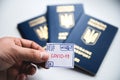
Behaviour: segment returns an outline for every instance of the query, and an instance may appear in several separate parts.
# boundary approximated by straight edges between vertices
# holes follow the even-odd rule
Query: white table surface
[[[0,37],[8,36],[21,37],[16,27],[17,27],[17,24],[28,19],[35,17],[42,14],[46,12],[46,7],[47,5],[60,4],[68,4],[77,3],[81,3],[84,5],[84,9],[86,13],[102,20],[118,27],[119,29],[120,27],[120,0],[0,0]],[[73,69],[57,68],[45,69],[41,69],[37,70],[36,74],[32,76],[29,76],[28,80],[120,80],[120,40],[120,31],[118,30],[117,34],[111,46],[108,51],[98,72],[96,75],[97,76],[91,76],[86,74],[81,71],[71,70]]]

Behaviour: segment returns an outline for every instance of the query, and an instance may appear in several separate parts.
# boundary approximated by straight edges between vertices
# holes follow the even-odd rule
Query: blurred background
[[[67,4],[71,4],[80,3],[84,5],[84,7],[85,13],[97,18],[104,21],[109,23],[119,28],[120,28],[120,0],[0,0],[0,37],[8,36],[21,37],[17,29],[17,24],[24,21],[40,15],[46,13],[46,6],[48,5]],[[95,76],[91,76],[85,73],[81,70],[75,69],[55,68],[45,69],[42,68],[37,70],[36,74],[28,77],[28,80],[89,80],[120,80],[120,42],[120,31],[118,30],[117,34],[114,39],[102,63],[102,64],[99,69],[97,74]]]

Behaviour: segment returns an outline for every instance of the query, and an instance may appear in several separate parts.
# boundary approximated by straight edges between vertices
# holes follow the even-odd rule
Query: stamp
[[[64,51],[72,51],[73,49],[73,45],[63,44],[61,44],[60,47],[61,50]]]
[[[54,62],[52,61],[47,61],[46,66],[46,68],[53,67],[54,66]]]

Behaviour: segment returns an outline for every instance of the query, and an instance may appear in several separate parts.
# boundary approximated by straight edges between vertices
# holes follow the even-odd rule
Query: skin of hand
[[[8,70],[7,71],[7,80],[26,80],[27,76],[27,75],[31,75],[35,73],[36,69],[36,68],[33,64],[33,63],[37,65],[37,66],[41,66],[43,62],[46,62],[48,60],[49,56],[48,52],[47,54],[46,52],[43,48],[36,43],[32,41],[20,38],[10,37],[2,37],[4,38],[0,38],[0,50],[1,48],[0,53],[0,71]]]

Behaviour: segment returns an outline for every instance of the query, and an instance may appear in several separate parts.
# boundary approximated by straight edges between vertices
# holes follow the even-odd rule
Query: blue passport
[[[76,26],[72,31],[68,37],[68,39],[64,42],[69,43],[73,43],[75,44],[74,48],[75,56],[75,66],[77,66],[77,67],[82,69],[88,72],[93,75],[95,75],[97,72],[109,48],[112,41],[115,36],[116,32],[117,32],[118,28],[111,25],[107,23],[93,17],[85,14],[82,15],[82,16],[76,25]]]
[[[65,5],[60,5],[48,6],[47,9],[47,19],[49,31],[48,30],[49,34],[49,42],[60,43],[64,42],[67,38],[67,37],[71,31],[75,26],[75,25],[83,13],[84,12],[83,7],[83,5],[81,4],[77,4],[71,5],[73,4],[69,4]]]
[[[18,24],[18,29],[22,37],[26,39],[34,41],[43,47],[47,46],[46,45],[47,40],[48,42],[48,32],[47,21],[46,23],[47,19],[46,21],[46,15],[40,15],[42,16],[38,16],[34,18],[28,20]]]

